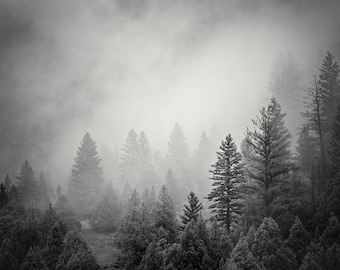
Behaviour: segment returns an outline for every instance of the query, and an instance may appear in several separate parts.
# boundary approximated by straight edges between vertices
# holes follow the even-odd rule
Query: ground
[[[81,221],[82,225],[82,229],[81,232],[88,244],[97,260],[98,264],[104,269],[122,269],[117,267],[117,262],[119,250],[117,248],[114,241],[114,233],[101,233],[97,232],[92,228],[89,225],[87,221]]]

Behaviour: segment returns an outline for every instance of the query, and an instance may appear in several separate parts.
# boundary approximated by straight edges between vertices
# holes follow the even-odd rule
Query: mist
[[[338,14],[340,6],[338,1],[207,1],[105,1],[24,1],[2,0],[0,4],[0,83],[1,159],[0,172],[4,177],[7,172],[15,176],[23,160],[29,159],[33,168],[49,171],[56,184],[66,180],[82,136],[88,131],[100,147],[103,143],[110,148],[121,147],[130,129],[134,128],[137,132],[144,131],[148,137],[153,150],[167,151],[167,140],[176,121],[181,125],[191,151],[197,146],[202,130],[218,143],[227,133],[231,133],[237,142],[241,141],[247,127],[251,127],[251,120],[267,102],[271,95],[268,91],[268,74],[276,58],[282,53],[290,52],[297,60],[305,74],[305,84],[309,83],[319,50],[339,52],[339,24]]]

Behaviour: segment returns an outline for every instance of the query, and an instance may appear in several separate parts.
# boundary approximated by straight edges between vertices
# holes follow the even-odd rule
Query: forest
[[[270,88],[271,98],[252,120],[253,125],[245,130],[244,137],[239,147],[229,132],[217,147],[203,131],[197,149],[190,154],[185,136],[180,125],[176,122],[169,137],[167,152],[153,151],[145,133],[131,129],[121,150],[111,154],[111,163],[102,165],[96,142],[88,132],[83,136],[65,185],[54,187],[44,172],[37,173],[26,159],[13,180],[7,173],[0,186],[0,269],[7,269],[124,269],[217,269],[221,270],[252,269],[340,269],[340,259],[340,70],[334,54],[327,51],[321,60],[318,73],[312,77],[309,86],[301,90],[298,65],[290,54],[281,55],[274,64],[270,74]],[[82,232],[84,223],[100,234],[109,234],[118,252],[114,265],[99,265]],[[292,136],[286,124],[286,112],[300,109],[304,122],[299,131],[295,149],[292,148]],[[112,179],[105,179],[104,168],[110,168]]]

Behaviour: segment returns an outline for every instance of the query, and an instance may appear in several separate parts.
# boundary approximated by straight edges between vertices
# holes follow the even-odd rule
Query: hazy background
[[[242,140],[246,127],[251,127],[251,121],[268,99],[269,73],[274,61],[282,53],[290,52],[299,63],[307,86],[313,72],[317,72],[317,59],[320,48],[323,52],[329,50],[339,58],[340,1],[287,1],[214,0],[198,1],[190,0],[178,1],[97,0],[73,1],[67,0],[51,1],[35,0],[27,1],[0,0],[0,176],[4,179],[6,172],[16,175],[23,160],[28,159],[35,170],[48,170],[53,181],[61,183],[66,179],[82,137],[88,130],[99,146],[106,144],[110,149],[121,148],[130,129],[134,128],[138,133],[143,130],[148,137],[153,150],[167,151],[167,144],[170,133],[176,121],[181,125],[191,150],[197,147],[201,133],[204,129],[210,138],[218,143],[227,133],[231,133],[238,143]]]

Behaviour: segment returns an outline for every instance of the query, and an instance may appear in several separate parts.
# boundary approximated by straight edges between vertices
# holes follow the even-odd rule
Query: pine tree
[[[124,262],[125,269],[136,269],[141,261],[147,247],[149,243],[146,243],[144,239],[145,235],[142,231],[142,217],[140,209],[140,199],[137,191],[134,189],[128,202],[128,205],[117,232],[117,246],[121,249]]]
[[[321,191],[324,191],[326,186],[326,170],[327,166],[326,161],[326,155],[325,136],[328,130],[328,127],[326,123],[325,104],[322,94],[320,83],[317,79],[315,75],[312,84],[306,91],[305,102],[307,111],[302,114],[307,120],[307,125],[313,132],[316,137],[318,142],[317,146],[320,153],[321,159],[321,166],[323,181],[321,181],[320,186]]]
[[[298,265],[300,265],[307,252],[307,248],[309,245],[311,238],[309,234],[302,223],[298,217],[297,216],[290,230],[290,232],[289,236],[287,240],[287,245],[295,255],[297,260]]]
[[[180,216],[182,220],[182,223],[185,225],[192,221],[196,222],[203,207],[202,203],[200,202],[199,201],[197,197],[193,191],[191,191],[187,198],[188,200],[188,205],[184,205],[184,209],[183,210],[184,214]]]
[[[328,152],[331,159],[331,168],[330,173],[333,178],[340,168],[340,107],[339,105],[338,110],[338,111],[334,119],[334,120],[332,128],[332,136],[331,138],[329,152]]]
[[[101,195],[103,189],[104,181],[102,168],[100,166],[100,159],[96,147],[96,142],[91,137],[89,133],[86,133],[77,152],[77,156],[75,159],[75,164],[73,165],[72,172],[68,188],[67,195],[76,212],[83,216],[88,214],[90,209],[97,204]]]
[[[167,188],[163,185],[159,193],[159,198],[156,204],[156,207],[154,213],[155,222],[155,226],[159,233],[164,233],[163,237],[169,241],[174,241],[176,237],[177,233],[177,223],[174,206],[173,202],[170,196],[169,196]]]
[[[289,149],[291,136],[285,126],[284,121],[285,114],[281,112],[281,107],[273,96],[267,108],[261,108],[260,115],[253,123],[256,129],[253,131],[247,130],[246,142],[252,150],[254,154],[246,158],[251,162],[248,166],[247,172],[250,178],[255,181],[254,185],[252,186],[253,190],[258,196],[262,205],[261,209],[263,217],[272,214],[272,204],[274,199],[283,180],[292,169],[291,154]]]
[[[136,179],[138,172],[138,137],[133,128],[128,134],[126,141],[121,150],[121,162],[120,167],[123,179],[126,181],[134,182]]]
[[[57,221],[52,228],[49,235],[47,239],[47,244],[46,248],[44,252],[44,257],[46,261],[47,265],[49,269],[55,269],[57,262],[63,251],[64,247],[63,239],[64,239],[61,229]]]
[[[5,185],[2,182],[0,185],[0,209],[6,205],[8,203],[9,199],[7,194],[6,191]]]
[[[8,173],[7,173],[3,183],[4,183],[5,188],[7,192],[10,190],[12,183],[12,182]]]
[[[36,179],[35,174],[28,161],[29,160],[25,160],[21,167],[21,169],[17,177],[18,180],[17,185],[18,194],[20,202],[27,206],[35,206],[39,198],[39,192]]]
[[[327,116],[328,122],[330,125],[335,117],[336,110],[340,95],[339,90],[339,85],[340,83],[338,78],[340,71],[339,67],[337,63],[334,59],[334,55],[327,51],[326,55],[321,66],[319,78],[322,97],[324,101],[325,107],[325,112]]]
[[[242,206],[240,199],[241,195],[239,191],[240,187],[242,174],[241,161],[241,155],[237,150],[237,148],[230,134],[228,134],[220,147],[221,152],[217,152],[217,162],[211,167],[215,168],[210,172],[214,174],[212,178],[213,182],[213,190],[208,194],[207,199],[213,202],[209,207],[216,216],[217,220],[226,226],[228,233],[230,230],[232,225],[237,222]]]
[[[299,97],[301,97],[302,88],[301,83],[301,72],[298,65],[296,61],[291,54],[288,53],[280,56],[274,63],[271,71],[269,75],[271,79],[269,89],[283,104],[289,108],[291,108],[299,104]]]
[[[283,246],[282,236],[278,224],[270,217],[265,217],[262,223],[256,232],[254,236],[254,242],[251,250],[254,255],[256,259],[264,265],[265,269],[280,269],[284,270],[289,269],[293,270],[296,269],[296,260],[294,255],[290,249]]]
[[[297,143],[298,144],[296,148],[297,156],[297,163],[301,171],[306,175],[311,176],[313,168],[313,165],[314,159],[317,154],[315,141],[313,137],[311,136],[309,128],[306,126],[304,126],[301,131],[298,138]]]
[[[171,133],[169,142],[168,143],[168,157],[170,158],[171,162],[176,163],[176,162],[185,163],[187,160],[189,153],[188,146],[181,128],[178,123],[175,123],[175,125]]]
[[[55,210],[56,214],[60,217],[62,221],[66,226],[69,230],[79,230],[81,227],[81,223],[77,220],[77,216],[74,210],[69,203],[67,197],[63,194],[59,199],[55,205]]]
[[[98,231],[111,232],[115,231],[118,227],[119,222],[122,214],[120,202],[118,201],[118,197],[115,190],[113,189],[112,182],[106,185],[105,193],[97,205],[94,210],[90,215],[89,221],[92,227]]]
[[[195,182],[194,183],[196,188],[195,189],[197,193],[198,197],[204,197],[206,194],[206,190],[209,190],[211,188],[211,184],[205,180],[210,177],[209,170],[211,166],[215,159],[215,148],[214,144],[210,141],[205,132],[202,132],[198,147],[194,152],[191,159],[191,168],[192,176]]]
[[[25,261],[21,264],[20,269],[21,270],[34,270],[38,269],[43,270],[48,270],[48,268],[44,259],[42,256],[41,251],[38,247],[31,247],[26,257]]]
[[[148,140],[144,132],[142,131],[139,136],[138,139],[137,143],[138,145],[138,164],[139,172],[142,174],[151,169],[152,165],[151,160],[152,162],[151,148]]]
[[[40,196],[40,209],[46,209],[51,202],[48,193],[49,195],[49,190],[43,172],[41,172],[39,176],[38,183],[39,192]]]

